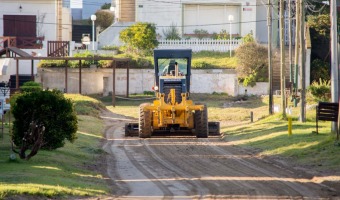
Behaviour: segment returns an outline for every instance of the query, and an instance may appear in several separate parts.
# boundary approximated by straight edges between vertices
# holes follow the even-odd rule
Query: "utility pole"
[[[292,56],[292,20],[291,15],[292,17],[291,10],[292,10],[291,6],[292,0],[288,0],[288,30],[289,38],[288,36],[289,44],[289,61],[290,77],[290,83],[293,84],[293,73]],[[293,88],[292,85],[290,86],[291,90]]]
[[[300,30],[300,0],[296,0],[295,4],[296,8],[296,12],[295,17],[296,22],[295,41],[295,46],[294,65],[294,94],[295,98],[294,99],[294,107],[297,107],[297,97],[298,79],[298,75],[299,57],[299,52],[300,38],[299,34]]]
[[[276,5],[272,7],[273,11],[272,13],[275,13],[275,14],[276,15],[272,15],[272,28],[273,26],[272,33],[272,46],[275,48],[277,48],[279,43],[278,40],[279,34],[279,30],[277,28],[279,24],[279,17],[276,13],[279,13],[278,12],[278,0],[272,0],[272,5]]]
[[[273,71],[272,66],[272,25],[272,8],[270,0],[268,0],[268,6],[267,13],[268,19],[267,17],[268,35],[268,68],[269,92],[269,114],[272,115],[273,113],[273,97],[272,78]]]
[[[298,17],[302,18],[300,20],[301,24],[300,33],[300,47],[301,65],[300,69],[301,81],[301,92],[300,90],[301,97],[300,102],[301,100],[300,106],[301,104],[300,113],[300,122],[306,122],[306,111],[305,104],[306,100],[305,95],[306,90],[305,71],[305,27],[304,5],[304,1],[302,0],[300,0],[300,11],[301,15]]]
[[[283,117],[286,118],[286,111],[285,86],[285,57],[284,34],[284,0],[280,0],[280,27],[279,25],[280,33],[280,51],[281,57],[280,61],[281,77],[281,108]]]
[[[331,0],[330,3],[330,10],[331,30],[330,28],[331,36],[331,94],[332,102],[338,102],[339,98],[338,93],[338,87],[339,81],[338,83],[339,76],[338,67],[337,46],[338,41],[337,40],[337,4],[336,0]],[[333,121],[332,124],[332,131],[336,131],[336,125]]]

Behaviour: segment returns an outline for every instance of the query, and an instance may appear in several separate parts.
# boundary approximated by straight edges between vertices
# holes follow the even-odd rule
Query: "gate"
[[[48,57],[64,57],[69,56],[69,50],[70,46],[69,45],[69,41],[48,41],[48,51],[47,53]]]

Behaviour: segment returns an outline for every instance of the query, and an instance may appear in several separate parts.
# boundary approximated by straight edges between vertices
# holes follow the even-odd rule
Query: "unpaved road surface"
[[[103,117],[106,121],[106,141],[102,148],[108,153],[107,160],[107,174],[111,180],[114,199],[230,199],[234,198],[239,199],[338,199],[339,188],[327,186],[317,177],[292,169],[281,163],[268,159],[259,158],[247,151],[231,145],[217,137],[205,139],[198,139],[194,137],[153,137],[149,139],[141,139],[137,137],[124,137],[123,126],[128,120],[106,111]]]

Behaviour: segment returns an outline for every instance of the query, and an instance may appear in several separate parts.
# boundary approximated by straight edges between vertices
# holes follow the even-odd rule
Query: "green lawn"
[[[340,166],[339,153],[340,155],[340,146],[334,146],[335,134],[331,133],[330,128],[331,127],[330,122],[320,122],[319,134],[314,133],[315,131],[315,122],[310,122],[302,123],[298,121],[292,121],[292,135],[288,135],[288,122],[281,119],[281,115],[277,114],[266,118],[255,123],[233,127],[223,127],[222,130],[225,136],[224,139],[232,144],[243,147],[256,149],[260,155],[270,156],[274,156],[278,155],[293,159],[295,161],[300,164],[310,166],[314,169],[323,170],[338,170]]]
[[[199,69],[222,68],[233,69],[237,67],[237,60],[235,56],[230,57],[230,53],[228,52],[203,51],[195,53],[192,54],[192,68],[195,69],[195,68]],[[132,65],[138,68],[145,67],[153,68],[153,57],[151,56],[142,57],[138,56],[134,56],[123,54],[119,54],[114,57],[120,58],[124,58],[129,57],[132,59]]]
[[[0,199],[14,195],[35,195],[51,197],[84,196],[97,196],[107,194],[109,190],[106,183],[105,178],[101,174],[100,170],[93,161],[99,158],[103,153],[100,146],[100,142],[105,128],[102,120],[94,112],[94,115],[78,115],[79,129],[77,133],[78,139],[72,144],[67,141],[65,147],[52,151],[46,151],[40,150],[36,156],[32,157],[29,161],[21,160],[17,156],[16,160],[12,161],[8,158],[11,152],[10,139],[7,125],[4,131],[4,138],[1,138],[0,147]],[[82,101],[91,102],[99,107],[101,106],[99,102],[92,98],[77,95],[67,97],[75,99],[77,109],[81,111],[94,108],[87,105],[93,105]]]

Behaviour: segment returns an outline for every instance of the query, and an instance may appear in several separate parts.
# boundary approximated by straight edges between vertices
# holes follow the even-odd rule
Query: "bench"
[[[318,135],[318,120],[331,121],[338,123],[339,104],[338,103],[320,102],[319,102],[317,107],[316,108],[316,132]],[[339,132],[337,129],[337,141],[339,138]]]

